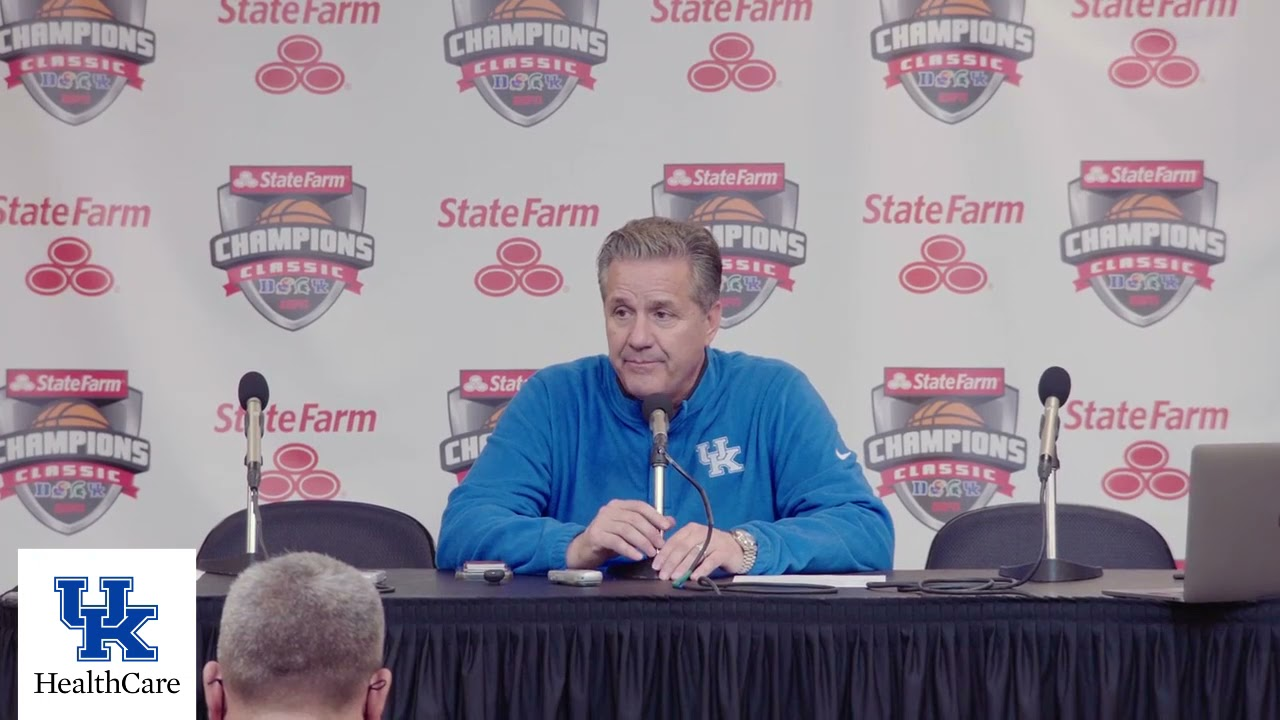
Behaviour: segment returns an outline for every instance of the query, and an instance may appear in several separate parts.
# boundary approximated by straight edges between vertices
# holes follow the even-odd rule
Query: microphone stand
[[[1043,529],[1046,537],[1045,544],[1045,557],[1040,560],[1038,567],[1029,582],[1066,582],[1086,580],[1102,576],[1103,572],[1099,567],[1079,563],[1057,557],[1056,488],[1059,465],[1056,449],[1049,463],[1042,462],[1039,472],[1041,483],[1046,484],[1044,497],[1043,516]],[[1027,576],[1038,563],[1035,562],[1011,566],[1003,566],[998,570],[1001,577],[1021,579]]]
[[[197,569],[212,575],[237,576],[251,565],[266,559],[265,552],[258,547],[259,527],[259,487],[261,475],[261,462],[250,463],[246,456],[247,476],[247,488],[245,518],[245,552],[223,558],[213,558],[197,563]]]
[[[664,515],[665,491],[665,472],[668,465],[665,448],[653,442],[650,457],[651,479],[654,496],[654,507],[660,515]],[[652,557],[636,562],[620,563],[609,567],[609,571],[612,576],[625,579],[655,580],[659,578],[658,573],[652,566]]]

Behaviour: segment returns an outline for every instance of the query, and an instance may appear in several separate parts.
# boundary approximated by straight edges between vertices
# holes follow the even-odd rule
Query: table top
[[[620,579],[607,576],[601,585],[594,587],[573,587],[552,583],[543,576],[515,576],[509,581],[497,585],[482,581],[466,581],[455,578],[453,571],[386,568],[387,583],[395,590],[383,596],[388,603],[401,599],[426,600],[591,598],[697,600],[715,597],[709,589],[692,587],[692,583],[681,589],[674,588],[669,581]],[[1103,598],[1103,590],[1143,591],[1179,587],[1182,581],[1174,580],[1172,570],[1106,570],[1101,577],[1082,581],[1054,583],[1026,583],[1018,588],[1019,592],[1038,598]],[[994,569],[972,570],[902,570],[880,574],[891,582],[910,582],[928,579],[952,580],[999,577]],[[901,592],[889,589],[839,588],[835,594],[790,596],[816,600],[839,598],[896,598],[906,600],[923,596],[919,593]],[[227,576],[205,574],[197,580],[197,598],[218,598],[225,596],[234,578]],[[735,592],[734,598],[749,598],[751,594]],[[763,599],[776,600],[780,595],[760,595]]]

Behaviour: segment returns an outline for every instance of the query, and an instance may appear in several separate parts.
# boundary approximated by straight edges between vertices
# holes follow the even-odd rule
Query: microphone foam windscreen
[[[247,405],[250,398],[258,398],[264,408],[268,405],[269,395],[269,390],[267,382],[261,374],[255,371],[250,371],[242,376],[239,383],[238,395],[241,408],[247,410]]]
[[[673,414],[673,403],[670,396],[662,394],[654,394],[646,397],[643,401],[642,411],[644,419],[647,422],[655,410],[662,409],[669,420]]]
[[[1069,397],[1071,389],[1071,378],[1065,369],[1057,366],[1052,366],[1044,371],[1040,379],[1038,388],[1040,401],[1045,404],[1050,396],[1058,398],[1060,405],[1065,405]]]

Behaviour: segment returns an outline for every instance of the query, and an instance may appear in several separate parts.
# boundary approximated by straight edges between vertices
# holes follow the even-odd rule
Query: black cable
[[[1035,562],[1025,577],[1015,579],[1000,577],[990,578],[926,579],[915,582],[896,582],[892,581],[867,583],[868,590],[880,590],[891,589],[900,592],[918,592],[924,594],[951,595],[1007,595],[1030,596],[1027,592],[1015,590],[1028,582],[1035,576],[1046,557],[1048,533],[1047,508],[1044,502],[1048,483],[1042,480],[1039,498],[1042,514],[1042,542]]]
[[[705,576],[699,579],[693,589],[710,589],[717,595],[727,592],[754,594],[777,595],[783,594],[790,595],[834,594],[838,591],[833,586],[814,584],[792,583],[779,584],[773,583],[730,582],[722,585]],[[709,499],[703,487],[695,480],[662,448],[660,452],[667,462],[679,472],[697,491],[703,504],[707,522],[707,533],[689,572],[695,571],[701,564],[708,550],[712,538],[714,523]],[[683,588],[685,583],[681,582],[676,587]]]

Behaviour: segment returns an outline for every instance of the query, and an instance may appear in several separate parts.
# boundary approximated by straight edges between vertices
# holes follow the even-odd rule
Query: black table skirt
[[[17,672],[17,608],[0,604],[0,718],[8,719],[17,717],[17,694],[16,690]]]
[[[604,598],[428,599],[387,603],[387,663],[395,674],[387,718],[1024,718],[1280,719],[1280,604],[1182,608],[1154,602],[1105,599],[706,597],[689,600]],[[207,660],[215,646],[221,598],[200,598],[199,654]]]

